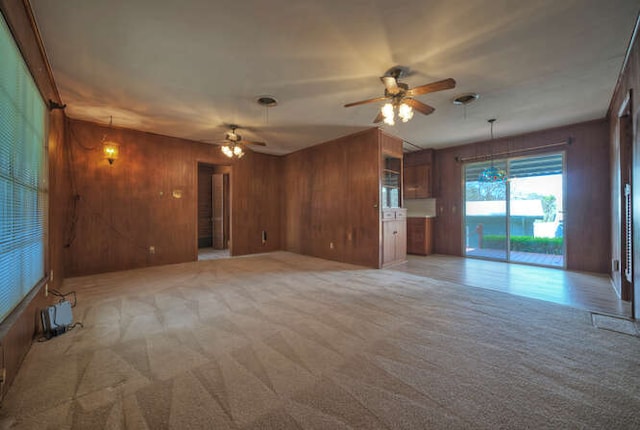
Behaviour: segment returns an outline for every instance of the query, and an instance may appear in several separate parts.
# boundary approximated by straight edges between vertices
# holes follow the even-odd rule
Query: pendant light
[[[112,131],[112,117],[111,115],[109,125],[109,131],[103,135],[102,142],[103,156],[109,163],[111,165],[118,159],[119,153],[119,144],[109,139],[108,136]]]
[[[478,178],[478,182],[491,183],[495,183],[506,182],[508,178],[507,173],[504,169],[498,168],[494,166],[494,162],[492,150],[492,146],[494,138],[493,127],[496,119],[489,119],[491,139],[490,142],[490,157],[491,163],[490,167],[487,167],[482,170]]]

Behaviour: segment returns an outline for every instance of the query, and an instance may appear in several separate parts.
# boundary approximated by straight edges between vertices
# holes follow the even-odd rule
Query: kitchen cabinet
[[[404,166],[404,199],[414,199],[431,198],[432,196],[431,165],[413,165],[413,166]]]
[[[382,266],[384,267],[401,263],[406,261],[407,241],[407,228],[406,209],[397,208],[385,209],[382,212]]]
[[[404,179],[403,193],[405,199],[418,199],[431,198],[433,194],[432,191],[432,175],[433,153],[432,149],[428,149],[404,154],[403,167],[403,181]]]
[[[402,173],[401,168],[402,160],[403,159],[389,156],[385,156],[382,174],[381,200],[383,208],[397,208],[401,207],[402,198],[401,193]]]
[[[423,255],[429,255],[433,253],[433,218],[427,217],[409,217],[407,220],[406,232],[407,236],[406,241],[408,254]]]

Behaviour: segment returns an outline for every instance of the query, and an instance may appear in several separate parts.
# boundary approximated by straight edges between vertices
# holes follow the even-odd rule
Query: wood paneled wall
[[[631,92],[631,111],[633,152],[632,157],[632,191],[633,213],[633,281],[635,298],[634,303],[634,312],[636,319],[640,314],[640,179],[640,136],[638,132],[640,121],[640,44],[638,33],[629,47],[626,64],[619,77],[613,97],[611,101],[608,114],[609,124],[609,140],[614,154],[618,143],[618,112],[625,98]],[[613,197],[619,192],[620,182],[614,179],[621,176],[615,156],[612,160],[612,171],[611,192]],[[619,206],[618,200],[614,198],[612,202],[612,215],[616,220],[618,215],[616,211]],[[620,229],[619,225],[614,224],[612,228]],[[619,242],[612,245],[619,247]],[[636,29],[640,26],[637,20]]]
[[[49,162],[49,241],[48,261],[49,273],[53,278],[49,280],[49,288],[60,289],[65,276],[64,263],[64,249],[66,242],[66,229],[69,219],[68,204],[71,200],[71,191],[69,171],[66,167],[67,155],[65,139],[66,133],[65,127],[66,117],[60,109],[50,112],[48,148]]]
[[[69,120],[67,141],[70,153],[70,173],[73,179],[72,193],[75,197],[71,219],[75,220],[65,258],[66,272],[71,276],[130,269],[140,267],[197,260],[197,163],[227,164],[230,160],[223,155],[217,146],[127,129],[113,128],[78,120]],[[258,229],[260,219],[253,216],[253,212],[277,212],[279,208],[279,185],[276,168],[266,168],[273,157],[249,152],[245,157],[232,163],[231,188],[245,192],[240,199],[232,190],[231,250],[233,255],[247,253],[257,242],[246,233],[250,229]],[[106,132],[111,140],[120,142],[120,157],[112,166],[102,157],[100,143]],[[279,237],[279,230],[274,226],[270,226],[274,238]],[[270,205],[273,209],[262,208],[263,204]],[[247,216],[247,210],[252,211],[252,216]]]
[[[255,152],[247,152],[245,156],[234,166],[231,175],[231,251],[233,256],[273,251],[282,249],[282,201],[283,197],[282,176],[282,167],[283,161],[281,157],[262,154]],[[263,242],[263,231],[266,235],[266,241]]]
[[[380,140],[381,132],[377,129],[370,129],[289,154],[285,157],[284,172],[284,211],[286,244],[285,248],[290,251],[337,261],[341,261],[373,267],[379,267],[380,234],[379,210]]]
[[[435,223],[435,253],[463,255],[462,211],[462,164],[455,160],[456,156],[471,157],[506,151],[513,151],[555,143],[571,138],[573,144],[547,150],[556,152],[563,149],[566,153],[567,182],[566,191],[565,235],[567,252],[566,259],[568,269],[604,273],[609,273],[610,249],[610,199],[608,125],[607,120],[597,120],[518,136],[508,137],[434,151],[434,195],[437,199],[437,217]],[[540,151],[525,153],[529,155],[544,153]]]

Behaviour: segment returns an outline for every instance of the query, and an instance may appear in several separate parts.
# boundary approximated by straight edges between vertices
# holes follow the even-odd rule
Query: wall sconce
[[[103,146],[103,152],[104,158],[108,160],[109,164],[112,165],[114,161],[118,159],[119,151],[119,145],[114,142],[105,140],[102,144]]]
[[[111,141],[107,139],[108,133],[105,133],[102,140],[103,155],[105,159],[107,159],[111,166],[114,162],[114,161],[118,159],[119,153],[119,144],[115,142]],[[112,115],[110,118],[109,128],[111,131],[112,125]]]

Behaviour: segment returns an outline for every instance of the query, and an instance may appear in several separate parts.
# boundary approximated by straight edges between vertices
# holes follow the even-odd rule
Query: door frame
[[[195,196],[193,210],[195,226],[194,231],[195,240],[194,257],[194,261],[198,261],[199,248],[198,243],[199,236],[198,231],[198,205],[199,201],[198,194],[198,186],[199,166],[218,167],[228,170],[224,174],[228,174],[228,199],[229,217],[228,224],[229,228],[228,245],[229,255],[233,256],[233,179],[233,164],[226,164],[216,163],[209,161],[196,160],[194,170],[195,170],[193,187]]]
[[[615,192],[619,195],[618,216],[619,225],[616,232],[618,241],[619,249],[616,249],[620,257],[618,268],[620,283],[620,299],[631,302],[632,319],[637,316],[635,301],[639,293],[634,280],[633,262],[635,250],[633,244],[633,168],[634,147],[633,118],[633,90],[629,89],[616,114],[615,134],[613,138],[618,140],[618,159],[619,179],[619,187]],[[631,188],[629,217],[627,218],[625,187],[628,183]],[[625,275],[628,268],[630,272],[630,281]],[[628,256],[626,246],[630,246],[630,251]],[[631,235],[630,243],[626,242]],[[630,225],[630,232],[626,231]]]
[[[544,265],[527,262],[513,261],[511,258],[510,239],[511,231],[510,225],[511,207],[510,201],[511,195],[510,183],[505,184],[505,225],[506,245],[505,259],[477,256],[468,256],[466,252],[467,245],[466,212],[466,166],[470,164],[479,163],[478,161],[464,162],[461,171],[462,197],[462,218],[461,216],[462,245],[463,257],[470,258],[503,262],[513,264],[518,264],[551,268],[566,270],[567,266],[567,237],[566,233],[567,193],[567,150],[556,150],[554,151],[542,152],[529,155],[521,155],[505,156],[501,158],[494,158],[493,161],[503,162],[504,160],[508,179],[510,172],[510,161],[518,159],[529,158],[559,154],[562,155],[562,209],[563,235],[563,261],[561,266],[556,266]]]

